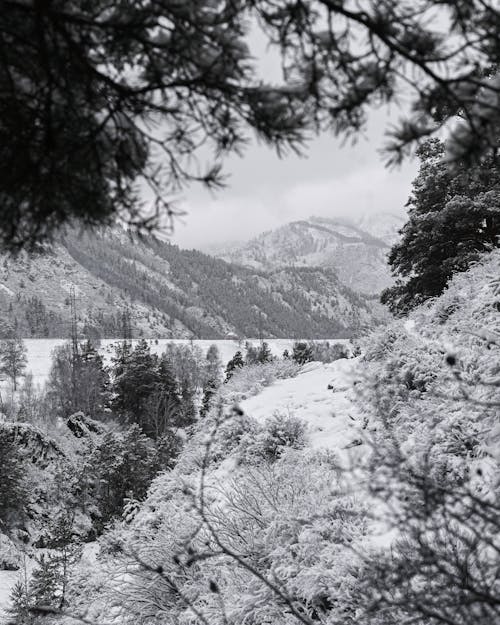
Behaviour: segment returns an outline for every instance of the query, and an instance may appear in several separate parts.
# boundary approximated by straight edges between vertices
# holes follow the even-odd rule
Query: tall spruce
[[[118,347],[115,355],[112,387],[113,395],[112,408],[116,415],[125,423],[136,423],[146,430],[148,429],[148,404],[152,395],[157,391],[159,382],[158,360],[157,356],[152,354],[146,339],[139,340],[133,351],[126,342]]]
[[[389,255],[389,263],[397,280],[396,284],[383,292],[381,299],[395,313],[404,314],[424,301],[441,293],[454,273],[465,271],[481,252],[489,251],[500,245],[500,166],[495,158],[485,157],[475,167],[463,161],[451,170],[445,159],[445,145],[433,138],[417,149],[421,163],[418,175],[413,183],[412,194],[408,202],[408,221],[402,229],[400,241],[395,244]]]

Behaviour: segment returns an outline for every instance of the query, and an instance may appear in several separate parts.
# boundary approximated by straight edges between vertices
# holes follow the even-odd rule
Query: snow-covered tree
[[[14,392],[17,390],[17,384],[19,379],[23,374],[27,364],[27,350],[21,338],[3,339],[0,343],[0,372],[11,380]]]
[[[233,375],[234,371],[244,366],[245,363],[243,359],[242,353],[238,350],[235,354],[232,359],[229,360],[226,366],[225,373],[225,381],[227,382]]]
[[[312,347],[305,342],[295,342],[293,346],[292,359],[299,364],[302,365],[313,360],[313,352]]]
[[[467,270],[482,252],[491,250],[500,245],[500,170],[495,156],[485,156],[474,166],[464,162],[457,163],[454,169],[450,169],[444,157],[446,147],[435,138],[417,148],[421,163],[419,173],[413,184],[412,193],[408,202],[408,221],[401,230],[401,240],[394,245],[389,255],[389,263],[398,279],[396,285],[385,290],[382,296],[382,302],[387,303],[393,312],[406,313],[412,308],[426,300],[442,293],[453,274]]]

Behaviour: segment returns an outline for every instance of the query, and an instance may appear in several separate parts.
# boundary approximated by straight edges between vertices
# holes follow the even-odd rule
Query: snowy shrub
[[[370,416],[369,488],[380,509],[385,510],[384,523],[395,537],[390,551],[384,550],[369,558],[364,575],[364,602],[371,623],[449,623],[467,625],[498,623],[500,616],[500,589],[498,581],[498,561],[500,462],[498,428],[498,407],[500,403],[500,325],[498,309],[500,290],[500,252],[494,251],[464,273],[455,276],[441,296],[416,309],[405,323],[397,322],[371,337],[366,356],[368,375],[359,386],[366,411]]]
[[[88,595],[92,581],[81,584],[81,593],[85,594],[87,614],[98,614],[105,621],[112,615],[122,623],[189,622],[224,623],[265,623],[279,625],[290,620],[290,607],[314,621],[354,623],[356,608],[353,593],[357,585],[357,559],[349,546],[366,535],[365,509],[339,487],[335,460],[327,453],[306,453],[290,449],[274,462],[240,468],[222,481],[218,472],[207,474],[202,498],[192,476],[188,485],[177,469],[156,479],[146,500],[131,522],[116,528],[110,538],[118,548],[103,555],[92,577],[100,579],[107,573],[105,589],[94,590],[95,604],[89,606]],[[291,597],[289,606],[282,597]]]
[[[229,381],[220,389],[220,397],[225,401],[229,403],[237,403],[242,400],[257,394],[265,387],[268,386],[278,379],[284,379],[296,376],[300,370],[300,365],[291,360],[283,360],[277,359],[273,361],[249,365],[236,369]]]
[[[246,415],[234,413],[224,419],[214,434],[211,442],[210,461],[219,461],[227,458],[238,451],[242,445],[245,446],[245,441],[252,440],[258,435],[259,427],[255,419]]]
[[[291,358],[296,362],[301,365],[314,361],[326,363],[330,363],[342,358],[347,358],[349,355],[349,350],[344,344],[338,343],[331,343],[328,341],[302,341],[294,343]]]
[[[287,448],[292,449],[303,449],[307,443],[307,428],[306,423],[295,417],[277,413],[265,421],[264,426],[260,426],[257,432],[247,433],[244,438],[240,441],[240,447],[239,451],[240,457],[247,460],[251,459],[261,461],[275,461],[282,455]]]
[[[328,341],[315,341],[311,342],[312,352],[312,360],[325,363],[330,363],[340,359],[349,358],[349,349],[345,344],[339,343],[331,343]]]
[[[21,566],[21,553],[9,537],[2,533],[0,533],[0,570],[19,570]]]

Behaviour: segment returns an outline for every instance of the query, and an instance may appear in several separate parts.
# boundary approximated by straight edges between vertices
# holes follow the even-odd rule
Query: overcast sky
[[[390,123],[398,120],[402,112],[395,106],[388,110],[373,111],[365,135],[359,137],[356,145],[344,144],[332,135],[324,135],[310,142],[306,158],[291,156],[280,160],[272,149],[254,143],[245,152],[243,158],[233,157],[226,164],[225,170],[230,176],[227,188],[214,195],[194,185],[184,193],[182,206],[188,213],[177,225],[172,241],[183,247],[205,248],[215,244],[248,239],[262,232],[294,220],[315,216],[344,216],[383,212],[403,213],[418,163],[411,161],[394,170],[385,169],[379,150],[384,146],[384,133]],[[281,71],[278,59],[267,46],[266,39],[255,28],[250,39],[259,70],[267,80],[280,82]]]
[[[183,208],[188,212],[178,223],[172,241],[183,247],[203,248],[230,241],[245,240],[265,231],[294,220],[307,218],[312,215],[329,217],[350,215],[354,216],[384,212],[402,213],[417,169],[417,163],[411,160],[396,170],[385,168],[378,150],[383,144],[383,121],[381,113],[374,113],[366,138],[359,138],[357,145],[343,145],[334,137],[325,135],[311,142],[306,159],[290,156],[281,160],[267,147],[252,145],[242,158],[234,157],[227,163],[226,171],[230,174],[229,187],[214,194],[199,188],[190,188],[184,194]]]

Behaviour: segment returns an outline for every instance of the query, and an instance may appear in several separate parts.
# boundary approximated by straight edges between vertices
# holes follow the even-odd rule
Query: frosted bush
[[[247,434],[241,439],[239,447],[239,453],[240,457],[249,461],[257,462],[268,461],[272,462],[276,460],[288,449],[303,449],[307,443],[307,426],[305,422],[295,417],[277,413],[267,419],[263,426],[260,426],[258,430]]]
[[[79,599],[89,591],[94,593],[94,603],[87,612],[109,622],[111,616],[125,624],[168,622],[185,624],[194,622],[193,613],[202,614],[197,620],[213,624],[225,622],[281,624],[290,620],[289,608],[275,593],[246,567],[246,563],[293,600],[299,610],[314,620],[340,619],[347,624],[354,615],[353,592],[356,586],[357,558],[349,546],[366,535],[366,510],[351,495],[346,495],[339,486],[335,458],[327,452],[306,452],[289,449],[272,463],[240,467],[221,481],[218,472],[207,474],[202,518],[200,514],[196,480],[192,476],[187,483],[177,469],[156,479],[146,500],[130,522],[116,527],[111,537],[119,547],[104,553],[93,574],[94,579],[106,579],[106,587],[93,588],[91,581],[84,583],[80,575]],[[241,554],[243,559],[237,562],[229,553]]]
[[[301,366],[290,360],[286,359],[284,360],[275,360],[270,362],[248,365],[236,370],[228,382],[221,387],[220,396],[223,401],[230,403],[238,403],[244,399],[258,394],[264,387],[268,386],[278,379],[284,379],[296,376],[300,370]]]

